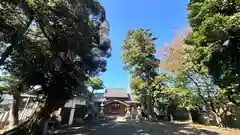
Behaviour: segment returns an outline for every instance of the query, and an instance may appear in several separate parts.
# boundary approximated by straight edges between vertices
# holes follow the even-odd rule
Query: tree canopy
[[[159,61],[155,56],[156,51],[156,47],[155,42],[158,38],[157,37],[153,36],[152,32],[148,29],[137,29],[135,30],[131,30],[128,32],[122,48],[124,52],[122,56],[123,61],[124,65],[124,69],[130,71],[132,78],[132,82],[131,87],[134,92],[139,98],[139,100],[141,104],[146,110],[149,116],[151,116],[153,111],[152,112],[153,104],[153,91],[151,88],[151,84],[153,83],[153,79],[157,74],[155,70],[158,67]]]
[[[106,60],[104,57],[110,56],[110,41],[108,38],[109,25],[105,19],[105,12],[103,7],[98,2],[94,1],[82,2],[84,1],[63,1],[59,0],[53,2],[49,1],[45,2],[41,1],[4,1],[1,3],[4,8],[2,11],[4,16],[1,16],[5,27],[2,27],[2,32],[9,30],[6,36],[10,39],[2,38],[1,43],[7,49],[1,54],[4,55],[11,47],[10,59],[6,61],[4,68],[14,75],[23,78],[28,86],[35,85],[40,85],[44,93],[49,97],[56,98],[56,92],[63,96],[58,99],[69,99],[68,95],[71,97],[75,88],[83,84],[82,82],[87,79],[87,76],[93,76],[101,72],[106,70]],[[17,12],[22,15],[15,22]],[[13,37],[15,33],[17,33],[17,37]],[[9,17],[4,17],[8,14],[9,12]],[[16,43],[12,42],[17,39]],[[15,12],[11,13],[14,9]]]
[[[106,71],[106,58],[111,57],[111,50],[110,41],[108,37],[109,31],[109,25],[106,19],[105,11],[99,2],[92,0],[87,1],[69,0],[58,0],[54,1],[50,0],[43,1],[31,0],[14,0],[12,1],[4,0],[0,2],[1,11],[0,9],[0,34],[1,56],[0,65],[12,75],[22,79],[21,85],[27,86],[26,89],[36,85],[41,85],[41,93],[45,95],[42,100],[44,104],[42,109],[35,118],[34,122],[38,122],[47,119],[52,111],[64,105],[65,102],[76,95],[84,92],[86,86],[85,81],[92,77],[97,75],[101,72]],[[31,134],[39,133],[38,128],[32,128]]]
[[[201,64],[207,66],[208,71],[213,78],[215,84],[224,89],[227,89],[228,97],[231,101],[235,103],[239,103],[238,99],[234,98],[239,94],[240,90],[239,79],[239,53],[238,49],[240,38],[239,34],[240,28],[239,26],[240,22],[240,9],[239,2],[236,0],[212,1],[206,0],[193,0],[189,3],[188,8],[189,12],[188,16],[190,25],[193,31],[188,36],[186,40],[187,44],[195,46],[199,56],[196,60],[196,64]]]

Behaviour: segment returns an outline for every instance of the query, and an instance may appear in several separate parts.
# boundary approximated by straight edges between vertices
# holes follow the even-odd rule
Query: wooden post
[[[72,99],[72,103],[71,110],[69,118],[69,122],[68,125],[72,125],[74,116],[75,108],[75,99],[76,98]]]
[[[29,96],[24,107],[21,113],[20,119],[18,120],[22,120],[23,116],[24,116],[25,110],[27,107],[30,100],[30,98]]]

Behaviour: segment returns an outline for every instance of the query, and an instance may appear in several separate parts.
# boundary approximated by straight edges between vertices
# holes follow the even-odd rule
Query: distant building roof
[[[105,92],[105,95],[103,96],[108,97],[123,98],[128,98],[129,97],[126,90],[122,88],[107,88]]]
[[[94,92],[92,93],[97,94],[104,94],[105,93],[105,89],[100,89],[102,90],[94,90]]]
[[[94,93],[93,97],[93,101],[98,102],[102,102],[106,101],[105,96],[104,98],[104,93]]]

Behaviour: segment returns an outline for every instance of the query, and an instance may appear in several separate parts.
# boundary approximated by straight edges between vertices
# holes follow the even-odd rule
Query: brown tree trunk
[[[174,119],[172,112],[169,113],[170,119],[171,123]]]
[[[43,119],[40,117],[44,117],[41,115],[45,112],[45,108],[37,108],[40,110],[38,110],[26,121],[16,127],[12,128],[13,129],[6,131],[8,132],[3,133],[3,135],[41,135],[41,131],[38,133],[35,131],[38,130],[41,124],[40,120]]]
[[[192,115],[190,110],[187,110],[189,119],[189,123],[193,123],[193,120]]]
[[[144,95],[141,102],[141,108],[145,113],[147,109],[147,95]]]
[[[168,116],[170,117],[170,121],[173,121],[174,119],[174,117],[173,116],[176,109],[176,104],[175,106],[172,102],[167,108]]]
[[[57,101],[53,100],[53,101],[51,100],[47,101],[40,110],[37,114],[35,118],[36,119],[33,119],[32,125],[30,122],[31,130],[31,135],[46,135],[47,133],[47,128],[49,117],[50,119],[50,114],[56,110],[62,107],[66,102],[67,101],[62,102],[55,100]]]
[[[222,127],[224,127],[223,119],[221,118],[220,114],[216,113],[214,113],[217,125],[217,126]]]
[[[50,115],[53,111],[63,106],[66,102],[52,101],[48,101],[40,107],[36,111],[28,120],[21,124],[19,126],[12,129],[3,134],[4,135],[45,135],[46,133],[46,125]]]
[[[16,89],[13,93],[12,97],[13,96],[12,106],[11,104],[9,119],[9,126],[8,128],[10,129],[19,124],[19,119],[18,114],[20,99],[20,92],[17,90]]]
[[[151,94],[147,95],[147,111],[148,119],[151,120],[152,118],[151,107],[152,107],[151,103],[151,99],[150,95]]]

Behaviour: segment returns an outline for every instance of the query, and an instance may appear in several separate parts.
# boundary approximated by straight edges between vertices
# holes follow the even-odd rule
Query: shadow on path
[[[51,134],[54,135],[219,135],[219,133],[206,130],[202,129],[198,129],[193,127],[191,127],[185,124],[173,124],[165,122],[151,122],[145,121],[137,122],[133,121],[129,122],[116,122],[111,119],[112,120],[98,121],[80,124],[67,129],[58,130],[58,133]]]

